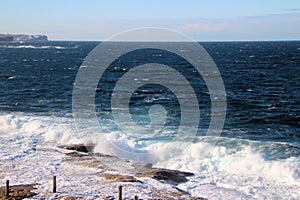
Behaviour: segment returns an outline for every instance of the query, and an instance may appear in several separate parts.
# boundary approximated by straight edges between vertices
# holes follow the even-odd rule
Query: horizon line
[[[300,41],[300,39],[262,39],[248,40],[244,39],[246,40],[195,40],[195,42],[277,42],[294,41]],[[63,41],[70,42],[104,42],[107,40],[80,40],[58,39],[48,39],[48,41],[52,42],[50,41],[56,42],[54,41],[60,42],[58,41],[65,42]],[[108,41],[111,42],[187,42],[185,41]]]

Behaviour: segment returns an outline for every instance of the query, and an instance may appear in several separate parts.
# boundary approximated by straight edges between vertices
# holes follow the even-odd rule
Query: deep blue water
[[[222,136],[244,138],[253,140],[282,141],[299,145],[300,137],[300,41],[287,41],[283,42],[200,42],[214,60],[222,76],[226,90],[227,98],[227,116]],[[26,44],[12,43],[0,43],[0,112],[6,113],[15,112],[20,112],[37,115],[71,116],[72,110],[72,93],[75,77],[83,60],[99,42],[52,42]],[[179,72],[190,78],[196,92],[203,117],[199,128],[208,128],[210,113],[210,102],[205,85],[201,78],[193,75],[192,71],[187,70],[187,63],[180,59],[155,50],[145,52],[141,51],[135,52],[119,58],[110,67],[97,90],[96,101],[96,109],[98,113],[110,113],[110,95],[115,83],[124,72],[128,71],[130,66],[146,63],[150,60],[174,65]],[[158,103],[164,105],[169,114],[167,124],[176,126],[179,122],[180,116],[179,104],[175,96],[168,88],[158,85],[146,85],[141,87],[133,94],[130,104],[130,111],[137,123],[144,124],[149,122],[149,118],[144,115],[152,104]]]

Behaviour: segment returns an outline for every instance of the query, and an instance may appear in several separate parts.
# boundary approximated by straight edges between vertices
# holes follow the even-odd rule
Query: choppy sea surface
[[[226,91],[227,106],[226,119],[222,133],[215,147],[204,157],[198,156],[205,151],[210,138],[204,136],[209,124],[211,107],[209,93],[202,79],[192,71],[185,70],[188,64],[182,60],[159,50],[138,51],[118,58],[108,69],[96,88],[95,111],[99,120],[99,131],[111,142],[131,151],[151,151],[155,166],[190,171],[197,173],[189,182],[179,185],[181,189],[212,199],[217,199],[227,194],[232,198],[253,199],[300,199],[300,181],[300,41],[280,41],[276,42],[204,42],[200,43],[214,60],[221,74]],[[42,43],[0,43],[0,153],[1,157],[0,174],[5,162],[14,162],[31,154],[37,145],[52,146],[57,144],[90,142],[95,144],[102,143],[88,133],[86,137],[77,134],[72,115],[72,94],[76,75],[82,63],[91,50],[99,44],[98,42],[83,42],[51,41]],[[163,106],[168,114],[165,125],[171,127],[161,134],[148,136],[140,133],[139,137],[124,135],[112,118],[110,100],[114,86],[122,74],[126,74],[130,67],[149,62],[162,62],[167,65],[177,66],[194,87],[198,100],[201,116],[196,140],[181,151],[176,150],[176,144],[172,144],[164,137],[176,134],[173,130],[180,124],[180,105],[173,92],[161,85],[149,84],[138,88],[133,94],[130,100],[130,113],[134,122],[142,126],[150,123],[149,110],[152,105],[159,104]],[[109,148],[99,145],[94,150],[106,153],[112,153]],[[134,156],[128,159],[135,160]]]

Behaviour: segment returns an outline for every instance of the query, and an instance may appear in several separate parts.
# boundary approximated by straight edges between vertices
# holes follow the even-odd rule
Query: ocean
[[[179,184],[177,188],[211,199],[229,198],[236,199],[300,199],[300,41],[283,41],[261,42],[200,42],[216,64],[223,80],[226,93],[226,116],[223,130],[215,146],[207,154],[206,149],[211,138],[206,136],[211,116],[211,105],[210,94],[202,78],[191,69],[186,61],[160,50],[137,51],[117,58],[109,67],[99,82],[95,92],[95,112],[99,121],[99,132],[105,136],[108,141],[122,149],[133,153],[125,156],[126,159],[150,162],[137,157],[134,153],[151,152],[151,162],[157,167],[161,167],[194,172],[196,175],[186,183]],[[25,161],[32,159],[43,161],[51,158],[45,158],[36,153],[37,147],[53,148],[59,144],[92,143],[96,145],[95,151],[115,155],[120,157],[124,156],[104,145],[93,133],[87,130],[86,134],[78,133],[73,117],[72,108],[72,97],[76,76],[85,58],[100,42],[51,41],[35,43],[0,43],[0,160],[0,178],[8,178],[4,172],[7,168],[17,164],[23,166],[15,172],[19,175],[12,178],[17,182],[28,181],[27,177],[20,175],[27,172]],[[175,148],[178,141],[171,140],[177,135],[176,128],[181,124],[180,102],[171,90],[160,84],[147,84],[137,88],[130,97],[129,112],[133,121],[140,126],[148,126],[156,116],[155,109],[152,117],[149,109],[155,105],[162,105],[166,114],[163,129],[158,133],[151,134],[141,131],[137,134],[123,133],[113,118],[111,101],[113,89],[120,77],[130,71],[133,66],[137,66],[148,62],[172,65],[188,79],[194,90],[199,104],[200,115],[198,131],[193,141],[182,149]],[[57,163],[47,167],[44,173],[54,174],[61,164]],[[170,83],[176,85],[176,81],[170,77]],[[34,172],[31,178],[41,174]]]

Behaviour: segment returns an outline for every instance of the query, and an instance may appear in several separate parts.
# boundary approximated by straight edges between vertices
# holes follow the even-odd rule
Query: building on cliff
[[[14,39],[14,37],[9,35],[0,35],[0,41],[13,41]]]
[[[31,42],[48,41],[48,39],[46,35],[33,35],[17,34],[0,34],[0,41],[14,41]]]

